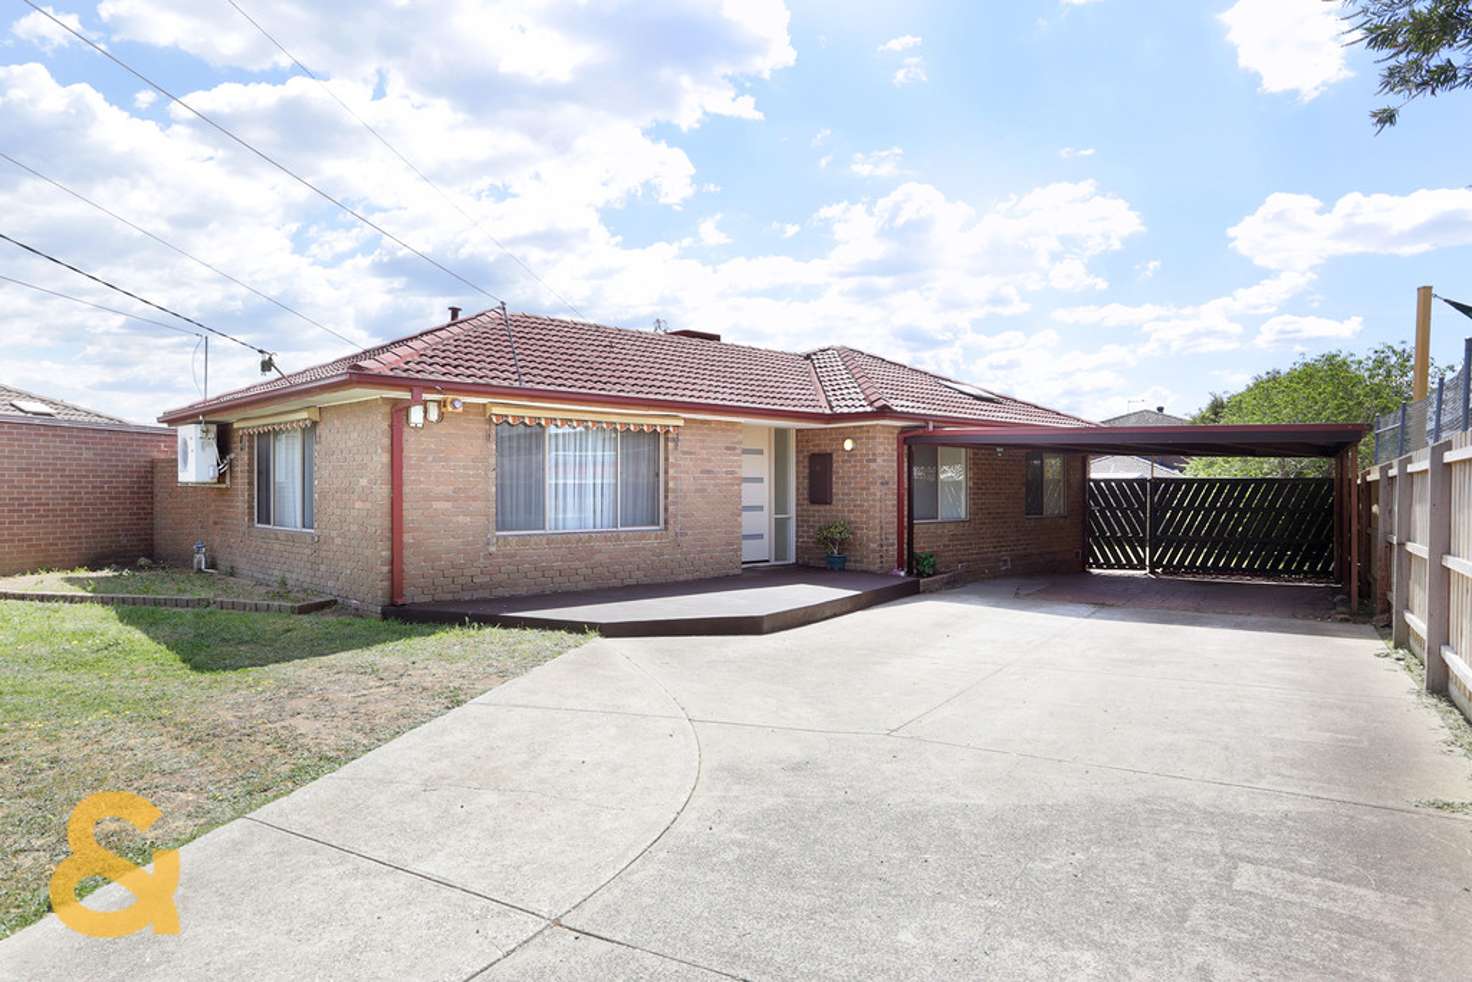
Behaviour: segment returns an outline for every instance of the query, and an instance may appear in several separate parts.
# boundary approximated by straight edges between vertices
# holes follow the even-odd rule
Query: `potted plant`
[[[826,551],[826,565],[831,570],[842,570],[846,568],[847,556],[841,552],[843,547],[852,537],[852,529],[846,521],[838,520],[822,526],[815,533],[815,542]]]

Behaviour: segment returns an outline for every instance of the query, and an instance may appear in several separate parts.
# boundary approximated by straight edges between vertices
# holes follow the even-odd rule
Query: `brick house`
[[[44,568],[60,569],[116,562],[129,562],[153,555],[153,461],[173,459],[175,436],[165,428],[138,425],[59,400],[0,384],[0,576]]]
[[[156,549],[161,558],[184,560],[196,540],[204,540],[214,563],[239,574],[320,590],[369,609],[404,603],[524,594],[722,576],[759,564],[823,563],[813,533],[828,521],[847,519],[855,533],[847,549],[850,568],[884,573],[904,564],[907,499],[902,434],[926,427],[994,425],[1084,426],[1083,420],[845,347],[793,353],[727,343],[702,331],[654,333],[492,310],[162,415],[170,426],[213,423],[227,468],[215,484],[180,485],[171,465],[156,470]],[[914,450],[915,549],[935,553],[940,569],[987,575],[1007,570],[1080,570],[1086,462],[1078,455],[925,446]]]

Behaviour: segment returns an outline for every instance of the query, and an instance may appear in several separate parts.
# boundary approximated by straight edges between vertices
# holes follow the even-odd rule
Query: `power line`
[[[151,301],[16,239],[0,231],[0,238],[32,254],[69,270],[110,289],[218,336],[225,338],[256,352],[267,359],[273,358],[273,353],[224,332],[208,326],[195,319],[178,313],[160,304]]]
[[[492,234],[483,228],[483,223],[465,211],[459,204],[401,152],[393,144],[335,93],[326,80],[316,74],[250,15],[234,0],[226,0],[234,9],[298,68],[322,87],[330,97],[360,124],[380,143],[463,217],[474,229],[484,235],[528,275],[580,318],[586,319],[585,315],[563,295],[534,272],[531,267]]]
[[[500,297],[480,286],[414,247],[295,172],[180,98],[58,18],[33,0],[22,1],[65,31],[190,113],[238,145],[378,233],[471,289],[498,302],[503,302]]]
[[[143,317],[77,297],[66,294],[8,276],[0,275],[0,280],[41,293],[106,312],[115,315],[150,324],[196,338],[203,337],[198,332],[149,318]]]
[[[184,250],[60,182],[42,173],[1,150],[0,157],[30,174],[44,181],[156,242],[304,321],[355,347],[360,347],[358,343],[295,309]]]

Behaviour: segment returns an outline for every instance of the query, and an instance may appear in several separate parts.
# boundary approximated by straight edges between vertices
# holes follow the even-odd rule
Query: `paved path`
[[[1447,730],[1366,628],[1329,623],[1051,602],[1001,583],[916,598],[783,634],[754,638],[593,641],[184,849],[179,937],[85,940],[50,919],[0,944],[0,979],[596,979],[1249,978],[1463,978],[1472,959],[1472,819],[1416,806],[1422,800],[1472,801],[1472,765],[1446,746]]]

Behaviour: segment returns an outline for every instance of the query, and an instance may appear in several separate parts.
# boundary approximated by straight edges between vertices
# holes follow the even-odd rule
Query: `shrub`
[[[852,529],[846,521],[838,520],[820,527],[815,534],[815,542],[831,555],[840,555],[842,548],[852,537]]]

